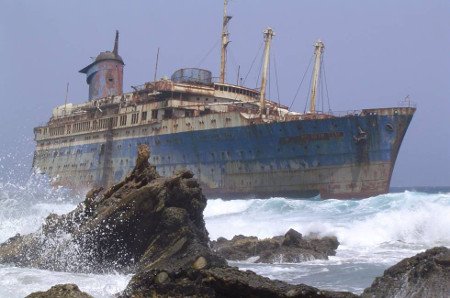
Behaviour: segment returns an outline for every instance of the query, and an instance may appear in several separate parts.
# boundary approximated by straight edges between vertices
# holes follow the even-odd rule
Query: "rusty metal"
[[[116,36],[113,51],[102,52],[96,57],[95,61],[78,72],[86,74],[86,81],[89,86],[89,100],[123,94],[123,69],[124,63],[118,52],[119,33],[116,30]]]
[[[34,129],[36,144],[33,168],[53,178],[55,183],[79,189],[99,185],[107,186],[124,178],[134,166],[136,149],[140,143],[151,146],[152,155],[150,161],[162,175],[169,175],[181,169],[189,169],[196,175],[207,195],[233,198],[250,195],[306,197],[319,194],[324,198],[360,198],[387,192],[400,146],[415,111],[414,106],[368,109],[336,115],[316,112],[303,114],[289,111],[287,107],[266,99],[263,91],[230,84],[208,82],[204,84],[190,80],[164,79],[134,87],[134,92],[122,93],[123,60],[118,54],[118,35],[116,35],[114,51],[100,53],[95,61],[81,71],[87,74],[91,100],[80,104],[69,103],[55,108],[49,122]],[[109,85],[105,80],[109,74],[118,79]],[[260,98],[264,99],[264,117],[260,117],[261,105]]]

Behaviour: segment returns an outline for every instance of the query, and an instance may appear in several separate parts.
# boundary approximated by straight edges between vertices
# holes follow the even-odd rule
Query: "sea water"
[[[351,291],[355,293],[360,293],[373,282],[374,278],[381,275],[386,268],[395,264],[404,258],[412,256],[434,246],[450,246],[450,192],[447,190],[443,192],[429,193],[405,191],[400,193],[392,193],[361,200],[323,200],[316,198],[305,200],[296,200],[281,198],[242,200],[232,201],[210,200],[205,211],[206,225],[212,239],[223,237],[230,239],[236,234],[251,235],[264,238],[282,235],[292,228],[305,235],[316,233],[322,236],[336,236],[340,244],[335,255],[326,260],[318,260],[296,264],[256,264],[249,262],[229,262],[241,269],[248,269],[272,279],[277,279],[296,284],[302,283],[326,289]]]
[[[212,240],[222,237],[229,239],[238,234],[257,236],[263,238],[284,234],[288,229],[293,228],[305,235],[313,232],[323,236],[332,235],[337,237],[340,243],[337,254],[328,260],[319,260],[296,264],[279,263],[275,264],[257,264],[249,262],[229,262],[243,270],[248,269],[265,276],[295,284],[302,283],[325,289],[344,290],[359,293],[387,268],[404,258],[409,257],[434,246],[450,246],[450,191],[432,193],[408,191],[383,195],[361,200],[321,200],[317,198],[306,200],[298,200],[282,198],[238,200],[209,200],[204,213],[207,229]],[[64,214],[75,208],[82,198],[62,188],[52,188],[45,177],[34,176],[26,181],[13,183],[0,180],[0,243],[17,234],[24,234],[36,231],[50,213]],[[116,293],[124,289],[131,278],[131,274],[120,274],[112,271],[107,274],[86,274],[59,272],[26,268],[18,268],[12,265],[0,264],[0,297],[23,297],[32,292],[46,290],[57,283],[76,283],[81,289],[96,297],[111,297]]]

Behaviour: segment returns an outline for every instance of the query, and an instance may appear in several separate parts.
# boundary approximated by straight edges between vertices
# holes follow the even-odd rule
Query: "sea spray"
[[[450,246],[450,217],[450,193],[433,193],[407,192],[382,195],[362,200],[323,200],[316,198],[305,200],[295,200],[282,198],[239,200],[210,200],[204,213],[207,228],[212,240],[222,236],[230,238],[237,234],[254,235],[261,238],[284,234],[291,227],[306,235],[311,232],[327,235],[336,235],[341,243],[335,256],[326,261],[313,261],[297,264],[256,264],[240,262],[231,264],[244,269],[250,269],[269,277],[283,280],[293,283],[305,283],[322,288],[348,290],[359,293],[388,267],[403,259],[431,247],[439,245]],[[0,181],[0,243],[17,233],[25,234],[36,231],[50,212],[61,214],[72,210],[84,197],[75,195],[63,188],[53,188],[45,176],[35,175],[25,183]],[[0,297],[22,297],[34,291],[47,289],[52,285],[58,283],[77,283],[81,289],[90,293],[97,297],[108,297],[124,288],[132,275],[104,274],[99,275],[56,272],[0,265]]]
[[[331,200],[292,200],[281,198],[274,198],[266,200],[255,199],[246,201],[239,200],[225,201],[220,199],[214,200],[209,200],[205,213],[208,230],[212,239],[223,237],[229,238],[237,234],[252,235],[262,238],[275,236],[286,231],[290,228],[295,228],[304,234],[315,233],[322,235],[335,235],[343,245],[352,246],[373,247],[392,242],[422,246],[426,247],[436,245],[450,245],[450,230],[445,227],[450,226],[450,194],[428,194],[405,191],[404,193],[388,194],[357,201]]]
[[[50,186],[50,181],[44,176],[34,174],[24,183],[17,181],[12,182],[5,180],[0,182],[0,243],[17,234],[26,234],[37,231],[50,213],[64,214],[74,209],[83,197],[63,188]],[[77,283],[82,290],[96,297],[112,297],[116,293],[124,289],[133,275],[112,273],[108,274],[87,274],[51,271],[28,268],[19,268],[5,264],[0,264],[0,297],[18,298],[26,296],[32,292],[46,290],[57,283]],[[66,255],[70,256],[71,252],[69,250]],[[65,241],[63,235],[60,240]]]
[[[323,288],[353,291],[359,293],[387,268],[403,259],[435,246],[450,246],[450,193],[426,193],[405,191],[405,192],[382,195],[362,200],[321,200],[317,198],[306,200],[294,200],[282,198],[225,201],[220,199],[209,201],[204,213],[207,228],[212,239],[224,237],[229,239],[238,234],[266,238],[284,234],[289,228],[293,228],[305,235],[315,233],[324,236],[335,235],[341,243],[335,256],[326,261],[319,260],[296,264],[254,264],[247,262],[234,262],[233,264],[244,270],[249,269],[266,276],[294,283],[304,283]]]

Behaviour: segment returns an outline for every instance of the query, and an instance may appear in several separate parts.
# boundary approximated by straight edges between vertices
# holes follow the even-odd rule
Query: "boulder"
[[[259,239],[253,236],[248,237],[241,235],[234,236],[230,241],[222,237],[216,240],[211,242],[211,249],[228,260],[246,260],[250,258],[257,258],[256,263],[277,263],[281,262],[294,263],[318,259],[328,259],[328,256],[336,254],[336,250],[339,244],[336,237],[326,237],[320,238],[316,235],[311,234],[306,237],[291,228],[284,236],[278,236],[268,239]]]
[[[446,297],[450,297],[450,250],[445,247],[435,247],[410,258],[406,258],[395,265],[387,269],[381,277],[377,277],[371,286],[363,291],[362,297],[418,297],[423,298]]]
[[[35,292],[25,297],[26,298],[93,298],[92,296],[84,292],[80,291],[80,290],[77,285],[73,284],[61,284],[53,286],[50,289],[44,292],[40,291],[41,292]]]

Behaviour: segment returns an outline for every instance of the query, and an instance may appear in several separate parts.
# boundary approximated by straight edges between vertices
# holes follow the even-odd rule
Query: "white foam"
[[[426,194],[406,191],[401,193],[383,195],[363,200],[355,201],[327,200],[291,200],[280,198],[261,200],[242,201],[238,200],[233,201],[211,200],[207,204],[214,206],[214,210],[220,210],[222,217],[206,216],[206,225],[212,239],[223,237],[230,239],[236,234],[253,235],[262,238],[271,237],[284,234],[289,228],[293,228],[305,235],[312,233],[318,233],[323,236],[336,235],[341,244],[337,254],[348,261],[354,260],[383,263],[387,262],[391,263],[431,247],[444,245],[450,247],[450,194]]]
[[[73,283],[77,284],[81,291],[84,291],[96,297],[102,298],[111,297],[125,288],[132,276],[133,275],[109,274],[82,274],[50,271],[26,268],[7,267],[0,264],[0,297],[18,298],[23,297],[35,291],[45,291],[57,284]]]
[[[211,217],[223,215],[243,212],[243,211],[247,210],[252,203],[252,200],[247,200],[225,201],[221,199],[214,200],[209,200],[206,207],[204,211],[204,215],[206,218]]]

